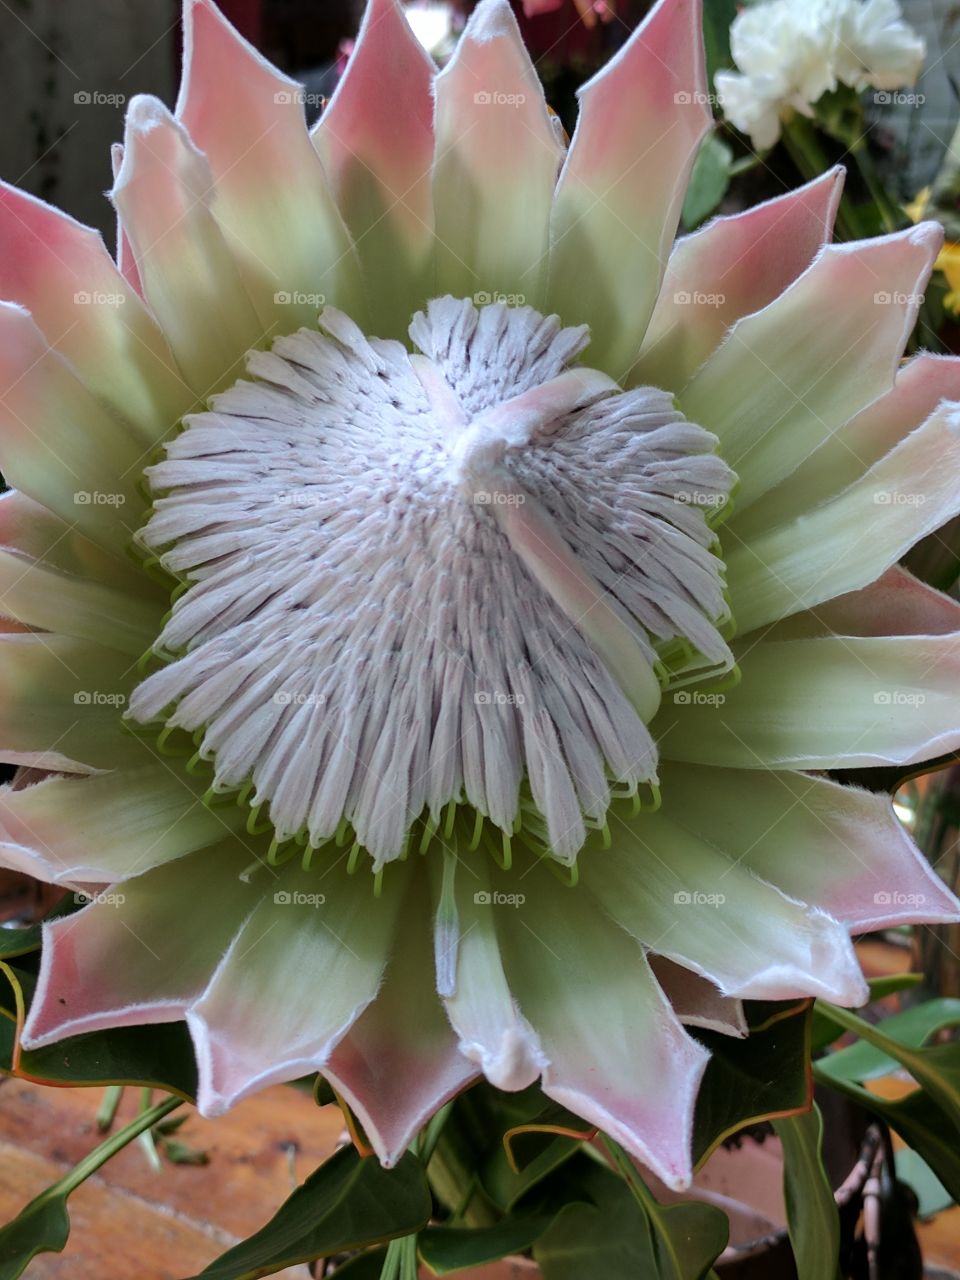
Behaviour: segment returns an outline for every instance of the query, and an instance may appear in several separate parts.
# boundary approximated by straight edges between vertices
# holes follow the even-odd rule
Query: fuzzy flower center
[[[413,823],[439,824],[452,805],[466,804],[509,836],[523,824],[546,853],[570,864],[592,827],[602,826],[610,800],[656,784],[657,753],[649,730],[664,682],[724,672],[732,660],[718,627],[729,621],[711,524],[735,480],[706,431],[682,418],[665,392],[649,388],[622,390],[604,374],[575,362],[589,335],[531,310],[441,298],[411,321],[412,356],[401,343],[365,337],[348,317],[328,307],[317,331],[303,329],[248,357],[249,377],[215,399],[209,411],[193,415],[148,476],[156,503],[140,540],[182,584],[154,651],[166,663],[135,690],[129,714],[196,734],[218,791],[241,790],[266,807],[277,840],[319,846],[349,825],[377,868],[403,854]]]

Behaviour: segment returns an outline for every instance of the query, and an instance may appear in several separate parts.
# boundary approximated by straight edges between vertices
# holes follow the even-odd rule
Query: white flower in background
[[[867,0],[867,3],[846,3],[841,20],[841,36],[837,46],[837,76],[841,81],[858,89],[869,87],[885,90],[892,90],[915,83],[927,54],[924,39],[903,19],[897,0]]]
[[[867,86],[890,91],[915,82],[926,54],[924,40],[903,20],[897,0],[772,0],[741,11],[731,28],[731,51],[739,72],[718,72],[715,86],[728,120],[750,137],[757,149],[767,149],[778,140],[783,115],[793,109],[809,116],[820,97],[842,83],[861,92]]]
[[[405,16],[416,38],[425,51],[435,56],[444,56],[449,53],[453,43],[453,7],[448,3],[436,3],[414,0],[405,6]]]

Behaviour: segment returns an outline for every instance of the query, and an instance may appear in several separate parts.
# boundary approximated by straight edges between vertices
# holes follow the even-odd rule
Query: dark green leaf
[[[782,1144],[784,1156],[784,1187],[790,1237],[797,1268],[798,1280],[829,1280],[837,1274],[840,1242],[839,1216],[831,1186],[822,1161],[823,1120],[815,1104],[809,1113],[774,1120],[774,1128]]]
[[[421,1258],[435,1275],[442,1276],[494,1262],[509,1255],[526,1251],[539,1239],[551,1224],[552,1217],[539,1216],[524,1218],[507,1218],[493,1227],[475,1229],[435,1227],[424,1230],[419,1237],[419,1249]]]
[[[811,1096],[809,1054],[810,1006],[795,1006],[784,1016],[775,1016],[762,1028],[741,1041],[715,1033],[697,1032],[712,1053],[698,1097],[695,1115],[693,1148],[695,1163],[700,1164],[723,1139],[748,1124],[772,1117],[797,1113],[809,1108]]]
[[[500,1094],[496,1101],[495,1116],[503,1138],[481,1163],[480,1177],[483,1188],[494,1203],[508,1213],[525,1194],[573,1156],[581,1148],[582,1138],[556,1131],[569,1130],[575,1134],[585,1134],[591,1131],[583,1120],[545,1097],[538,1086],[514,1095]]]
[[[337,1268],[331,1279],[340,1280],[380,1280],[384,1263],[386,1258],[386,1250],[382,1248],[377,1248],[355,1256]]]
[[[693,1202],[667,1207],[659,1205],[648,1191],[643,1207],[623,1180],[596,1166],[584,1180],[584,1190],[595,1203],[568,1203],[533,1248],[545,1280],[584,1280],[584,1276],[609,1280],[702,1280],[727,1243],[728,1225],[724,1214],[711,1206]]]
[[[67,1243],[70,1227],[65,1195],[53,1196],[45,1195],[32,1202],[10,1223],[0,1230],[0,1280],[13,1280],[22,1275],[30,1261],[41,1252],[61,1252]]]
[[[349,1146],[324,1163],[296,1190],[264,1228],[222,1256],[201,1273],[212,1280],[254,1280],[293,1265],[417,1232],[430,1219],[431,1199],[422,1165],[408,1152],[394,1170],[384,1170],[374,1156],[362,1158]]]
[[[734,157],[731,149],[714,129],[703,140],[694,163],[682,210],[682,225],[687,230],[694,229],[715,212],[726,194],[731,178],[731,167]],[[705,300],[701,305],[718,305]]]
[[[54,1045],[21,1053],[18,1068],[14,1072],[17,997],[28,1007],[35,981],[32,975],[8,965],[0,967],[0,1073],[15,1074],[43,1083],[61,1085],[85,1085],[136,1084],[164,1089],[192,1101],[196,1092],[196,1065],[188,1031],[184,1023],[122,1028],[71,1037]]]
[[[33,952],[40,947],[41,931],[39,924],[24,928],[0,928],[0,959],[12,958]]]
[[[703,17],[704,37],[707,63],[708,83],[712,91],[714,84],[714,77],[717,70],[733,67],[733,61],[730,49],[730,28],[737,14],[740,0],[705,0]]]

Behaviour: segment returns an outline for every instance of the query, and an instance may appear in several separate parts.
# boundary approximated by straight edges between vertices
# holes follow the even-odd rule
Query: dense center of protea
[[[611,799],[656,783],[657,755],[649,729],[665,678],[693,678],[730,667],[730,653],[715,625],[728,619],[709,516],[723,505],[734,479],[707,432],[683,419],[666,393],[646,387],[623,391],[605,374],[572,363],[588,344],[588,334],[531,310],[442,298],[412,319],[413,356],[400,343],[366,338],[347,316],[327,308],[319,332],[303,329],[248,357],[249,375],[194,416],[147,475],[157,500],[141,539],[184,584],[155,649],[168,663],[137,687],[129,714],[195,733],[219,791],[245,787],[254,805],[267,806],[276,838],[317,847],[349,824],[377,867],[403,853],[412,824],[422,817],[429,830],[462,802],[509,835],[523,824],[545,852],[572,863],[591,826],[602,826]]]

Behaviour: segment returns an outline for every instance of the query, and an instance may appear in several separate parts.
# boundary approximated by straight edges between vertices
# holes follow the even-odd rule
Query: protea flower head
[[[175,114],[150,97],[131,101],[113,194],[121,223],[116,267],[93,232],[11,188],[2,199],[2,470],[16,490],[2,497],[3,759],[31,771],[2,793],[3,860],[61,885],[112,888],[45,929],[41,975],[23,1041],[34,1047],[89,1029],[187,1019],[196,1046],[200,1108],[212,1114],[264,1085],[321,1070],[356,1110],[383,1162],[393,1161],[436,1107],[481,1074],[505,1090],[532,1083],[617,1138],[674,1187],[689,1179],[691,1110],[707,1054],[688,1026],[744,1034],[742,999],[820,995],[854,1005],[867,995],[849,936],[874,925],[953,918],[958,905],[914,849],[885,798],[826,780],[824,770],[923,761],[957,748],[958,607],[894,566],[905,550],[958,509],[960,362],[923,355],[899,364],[942,233],[931,223],[867,243],[829,244],[841,172],[672,244],[692,158],[709,123],[697,3],[664,0],[585,92],[570,148],[554,126],[506,0],[481,0],[448,67],[436,77],[392,0],[371,0],[351,64],[311,136],[296,87],[236,36],[209,0],[187,0],[185,78]]]

